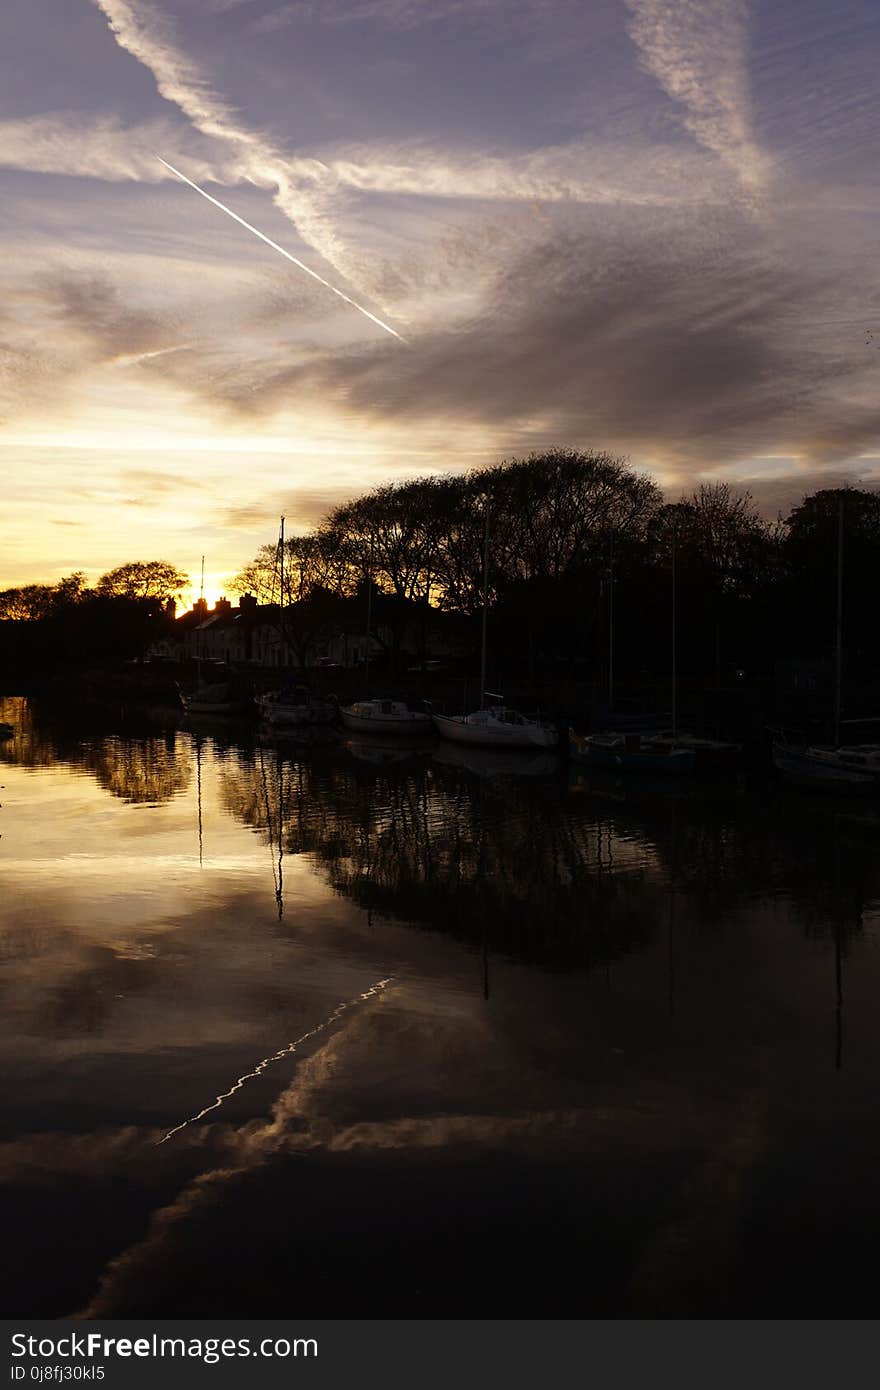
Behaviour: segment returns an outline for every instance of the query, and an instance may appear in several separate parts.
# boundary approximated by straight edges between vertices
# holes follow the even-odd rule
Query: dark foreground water
[[[873,1315],[880,1211],[880,823],[871,807],[812,799],[768,780],[689,789],[584,779],[531,759],[447,761],[427,748],[400,758],[384,747],[277,748],[219,730],[138,737],[54,725],[18,699],[0,705],[18,731],[0,747],[0,957],[2,961],[2,1310],[5,1315],[379,1315],[474,1316]]]

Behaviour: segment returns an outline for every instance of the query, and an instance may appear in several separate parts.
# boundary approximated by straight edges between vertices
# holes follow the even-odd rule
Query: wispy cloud
[[[342,185],[370,193],[397,194],[457,200],[568,202],[579,204],[626,204],[663,207],[720,200],[727,191],[704,155],[692,155],[670,146],[629,146],[622,160],[620,146],[594,139],[581,139],[565,145],[551,146],[521,155],[499,155],[479,150],[457,151],[427,146],[416,147],[377,145],[350,148],[327,157],[330,170]]]
[[[179,50],[168,21],[156,10],[130,0],[92,0],[105,15],[117,43],[152,72],[160,94],[180,109],[200,133],[231,145],[237,156],[239,177],[273,191],[274,203],[295,226],[302,239],[347,278],[353,278],[348,249],[330,221],[334,191],[332,175],[320,161],[291,156],[280,150],[265,134],[249,129],[237,112],[214,92],[196,63]]]
[[[477,149],[457,150],[424,143],[372,143],[339,147],[317,162],[318,176],[339,192],[410,196],[458,201],[527,201],[666,206],[720,200],[730,192],[705,156],[665,145],[627,147],[625,162],[617,145],[592,139],[548,147],[521,155],[501,155]],[[251,177],[238,152],[199,131],[191,133],[172,120],[154,120],[126,125],[113,116],[88,117],[69,111],[0,122],[0,167],[113,181],[160,182],[167,177],[156,160],[156,151],[163,152],[195,181],[233,185]]]
[[[748,67],[748,5],[746,0],[625,0],[631,13],[630,34],[640,50],[642,64],[660,83],[667,93],[686,108],[685,124],[693,135],[735,171],[747,196],[757,197],[765,190],[771,171],[771,161],[754,139],[751,124]]]
[[[535,0],[291,0],[259,18],[254,27],[260,32],[273,32],[297,21],[315,21],[330,25],[379,24],[402,30],[411,29],[452,19],[470,19],[505,8],[509,19],[511,10],[531,7]],[[211,0],[227,7],[243,0]]]
[[[827,464],[865,448],[880,435],[880,410],[874,402],[874,361],[858,342],[845,352],[836,338],[822,339],[811,323],[840,291],[840,274],[778,265],[746,218],[720,245],[717,221],[710,219],[700,233],[667,219],[664,239],[656,225],[647,237],[626,226],[623,212],[613,225],[593,228],[590,235],[560,236],[523,248],[491,285],[471,320],[421,333],[418,352],[404,357],[380,344],[358,351],[312,354],[293,363],[265,360],[257,372],[231,364],[209,389],[218,405],[246,415],[274,415],[292,398],[332,401],[335,409],[377,423],[384,419],[437,430],[445,423],[480,428],[499,440],[499,448],[541,447],[564,441],[628,451],[634,460],[689,475],[760,453],[786,452],[803,463]]]
[[[49,114],[28,116],[16,121],[0,121],[0,167],[31,171],[35,174],[63,174],[69,178],[129,179],[141,183],[158,183],[167,177],[156,163],[156,149],[173,150],[188,166],[194,177],[222,183],[238,182],[242,175],[239,158],[196,136],[191,139],[178,122],[165,120],[145,121],[128,125],[113,114],[90,117],[76,111],[55,111]]]
[[[87,338],[94,347],[98,358],[115,362],[148,357],[166,350],[170,324],[160,317],[131,305],[123,299],[118,289],[104,277],[74,273],[59,269],[47,274],[43,282],[47,300],[56,317],[70,330]]]

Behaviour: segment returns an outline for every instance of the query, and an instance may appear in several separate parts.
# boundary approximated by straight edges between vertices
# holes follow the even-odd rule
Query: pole
[[[197,785],[198,828],[199,858],[200,868],[203,864],[203,835],[202,802],[201,759],[201,736],[197,733],[196,740]]]
[[[487,624],[488,590],[489,538],[489,523],[490,513],[488,499],[485,504],[484,546],[482,596],[483,601],[481,647],[480,702],[480,709],[485,709],[485,701],[487,650]]]
[[[609,711],[613,710],[614,694],[614,537],[612,532],[610,540],[609,567],[609,642],[608,665],[608,699]]]
[[[204,613],[201,607],[204,596],[204,570],[205,556],[201,556],[201,578],[199,612],[199,625],[196,635],[197,661],[197,689],[201,689],[201,661],[202,641],[201,624],[204,620]]]
[[[367,577],[367,605],[366,628],[365,659],[366,691],[368,700],[370,696],[370,670],[371,634],[372,585],[373,561],[373,535],[370,539],[368,572]]]
[[[838,499],[838,514],[836,602],[836,647],[835,680],[834,733],[834,746],[839,748],[840,742],[841,712],[842,708],[842,639],[843,617],[843,561],[844,539],[844,497],[841,492]]]

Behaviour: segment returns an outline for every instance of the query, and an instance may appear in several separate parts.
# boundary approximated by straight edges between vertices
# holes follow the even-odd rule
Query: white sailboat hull
[[[262,718],[268,723],[274,726],[301,727],[332,722],[336,712],[334,706],[318,702],[311,704],[290,704],[264,697],[257,701],[257,707]]]
[[[791,780],[819,787],[846,789],[880,789],[880,777],[877,773],[848,765],[844,759],[838,760],[831,756],[809,749],[795,749],[784,744],[774,743],[772,752],[773,762],[776,768]]]
[[[385,715],[370,713],[355,713],[348,709],[341,709],[340,714],[344,727],[354,733],[399,736],[426,734],[431,728],[431,716],[416,712],[408,712],[404,714]]]
[[[481,747],[523,749],[555,749],[558,741],[557,731],[536,723],[506,724],[500,721],[482,722],[471,722],[471,717],[444,716],[434,714],[433,718],[434,726],[440,736],[455,743]]]

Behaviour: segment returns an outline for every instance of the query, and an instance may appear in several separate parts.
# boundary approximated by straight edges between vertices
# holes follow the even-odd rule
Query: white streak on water
[[[324,1031],[341,1017],[345,1010],[378,994],[389,985],[394,977],[387,977],[371,985],[367,990],[350,1000],[340,1003],[325,1020],[303,1035],[260,1061],[252,1071],[238,1078],[228,1091],[218,1095],[212,1103],[170,1130],[158,1141],[157,1146],[163,1144],[186,1127],[195,1123],[212,1111],[219,1108],[228,1099],[244,1086],[247,1080],[255,1078],[267,1069],[270,1064],[296,1052],[303,1043]]]

